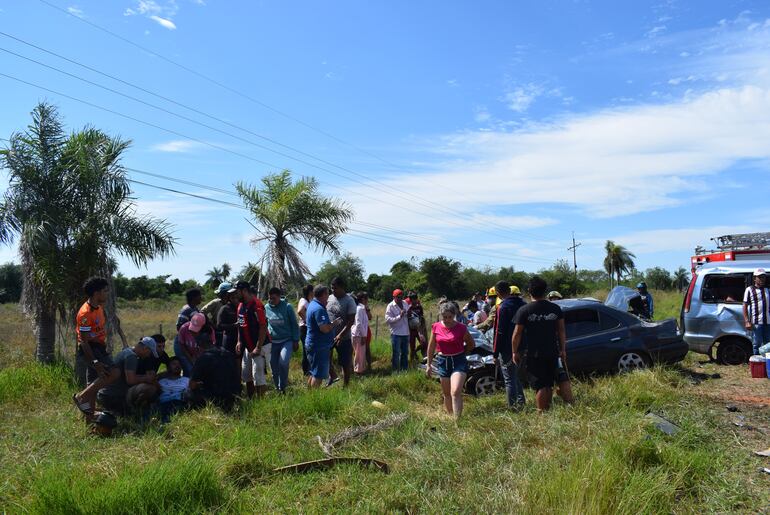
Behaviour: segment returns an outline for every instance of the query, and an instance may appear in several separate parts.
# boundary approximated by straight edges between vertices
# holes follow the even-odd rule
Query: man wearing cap
[[[216,288],[216,297],[204,305],[200,310],[206,317],[209,323],[215,328],[216,346],[222,346],[223,334],[222,330],[218,328],[216,324],[217,320],[217,315],[222,305],[226,303],[229,296],[228,292],[232,287],[231,283],[227,282],[223,282]]]
[[[267,336],[267,320],[264,306],[254,293],[249,283],[245,281],[240,281],[236,284],[236,288],[240,293],[242,300],[238,308],[239,339],[236,349],[237,353],[243,352],[242,365],[242,378],[246,385],[248,398],[253,397],[255,393],[261,398],[267,390],[266,368],[271,352],[270,342]]]
[[[392,353],[392,371],[408,370],[409,349],[408,345],[409,335],[408,315],[409,307],[403,300],[403,291],[400,289],[395,289],[392,294],[393,300],[387,305],[385,313],[385,320],[389,327],[391,335]]]
[[[504,379],[507,395],[508,407],[514,409],[521,409],[525,403],[524,389],[519,377],[518,366],[512,361],[512,349],[511,344],[515,326],[514,319],[518,310],[526,304],[521,297],[519,288],[501,280],[496,283],[495,288],[501,301],[496,313],[494,336],[494,353],[499,362]]]
[[[149,370],[143,374],[138,374],[137,370],[140,360],[151,357],[158,358],[157,343],[152,337],[144,337],[132,347],[121,350],[114,359],[114,365],[119,373],[118,379],[100,390],[97,395],[97,400],[105,409],[120,412],[135,412],[148,405],[157,397],[158,391],[157,377],[154,370]]]
[[[562,294],[558,291],[554,290],[549,292],[547,296],[547,300],[552,301],[558,300],[562,300],[563,298]]]
[[[490,307],[490,311],[488,316],[486,320],[477,326],[477,329],[482,332],[486,332],[490,329],[495,327],[495,322],[497,306],[497,293],[494,286],[488,290],[487,295],[487,302]]]
[[[745,328],[753,331],[753,355],[759,354],[759,348],[770,341],[770,290],[765,285],[765,278],[766,270],[759,268],[753,272],[753,284],[745,290],[743,301],[743,312]]]

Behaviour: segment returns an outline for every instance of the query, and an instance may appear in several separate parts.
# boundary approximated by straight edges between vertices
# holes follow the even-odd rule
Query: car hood
[[[623,286],[615,286],[609,293],[605,302],[605,305],[609,306],[624,312],[628,311],[629,300],[640,296],[636,290]]]

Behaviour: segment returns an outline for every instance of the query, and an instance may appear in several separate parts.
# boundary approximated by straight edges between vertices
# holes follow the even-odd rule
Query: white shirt
[[[758,325],[770,323],[770,289],[766,288],[758,288],[754,286],[750,286],[745,290],[743,302],[748,306],[749,320],[753,325]]]
[[[355,321],[354,325],[352,327],[352,337],[361,337],[365,338],[368,334],[369,321],[368,317],[366,313],[366,307],[362,304],[358,304],[356,308]]]
[[[392,300],[387,306],[385,313],[385,319],[390,329],[391,335],[400,336],[409,336],[410,332],[409,330],[407,313],[410,307],[406,302],[402,300],[402,308],[397,305],[395,300]]]
[[[182,400],[182,393],[189,388],[189,377],[178,377],[176,378],[166,378],[160,379],[159,383],[161,388],[160,402],[167,402],[173,400]]]
[[[304,297],[299,300],[298,307],[297,309],[298,313],[303,310],[302,309],[304,306],[306,310],[309,303],[309,301],[305,298]],[[306,313],[299,317],[299,327],[302,327],[306,325]]]

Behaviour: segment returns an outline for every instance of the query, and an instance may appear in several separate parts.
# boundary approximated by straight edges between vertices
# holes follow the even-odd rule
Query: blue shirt
[[[307,336],[305,345],[309,349],[318,349],[322,350],[329,349],[333,346],[334,336],[334,332],[330,331],[326,333],[321,332],[320,326],[327,325],[331,323],[327,310],[314,298],[308,306],[306,313]]]

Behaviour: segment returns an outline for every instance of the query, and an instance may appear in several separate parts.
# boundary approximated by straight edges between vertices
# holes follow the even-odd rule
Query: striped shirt
[[[758,325],[770,323],[770,289],[766,288],[758,288],[754,286],[750,286],[745,290],[743,302],[748,308],[751,324]]]

